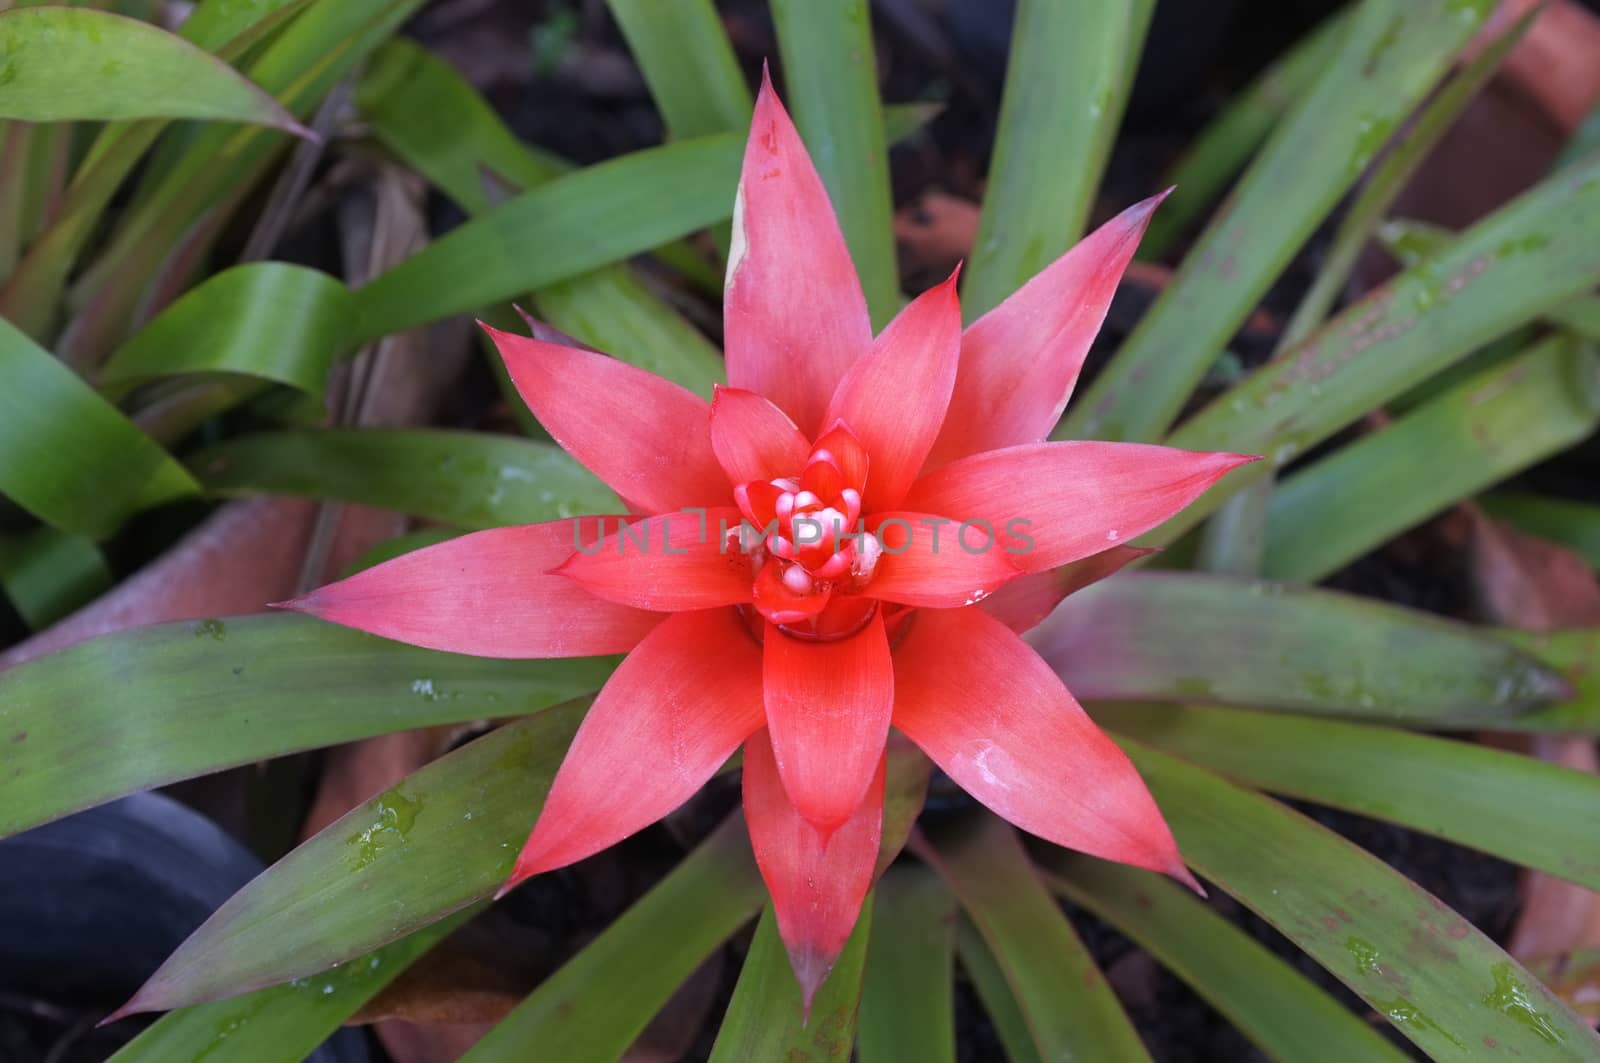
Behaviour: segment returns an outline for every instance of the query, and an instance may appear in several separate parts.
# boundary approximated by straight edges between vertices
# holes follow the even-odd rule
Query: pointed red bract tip
[[[140,1004],[140,994],[136,993],[130,1000],[95,1024],[95,1028],[101,1028],[112,1024],[132,1015],[141,1013],[147,1010],[152,1010]]]
[[[1189,889],[1203,899],[1208,899],[1208,893],[1201,883],[1183,863],[1179,862],[1165,872],[1171,877]]]
[[[829,956],[812,946],[800,946],[788,951],[789,959],[801,991],[803,1018],[803,1023],[808,1023],[816,994],[831,972],[837,957]]]

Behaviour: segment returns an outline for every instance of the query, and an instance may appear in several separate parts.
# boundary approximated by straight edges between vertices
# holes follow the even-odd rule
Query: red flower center
[[[861,506],[868,465],[864,449],[841,421],[814,444],[799,475],[769,480],[751,480],[736,487],[734,495],[745,522],[736,531],[739,547],[750,560],[754,582],[754,608],[791,637],[828,642],[850,636],[871,619],[877,601],[860,593],[870,581],[883,550],[879,539],[864,527]]]

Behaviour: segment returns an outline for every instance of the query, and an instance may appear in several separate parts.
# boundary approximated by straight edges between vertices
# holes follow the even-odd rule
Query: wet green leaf
[[[0,319],[0,493],[60,530],[96,539],[107,537],[132,513],[198,490],[193,478],[161,448],[45,350],[7,322]]]
[[[1144,34],[1139,5],[1058,3],[1053,0],[1021,0],[1016,9],[1003,98],[978,232],[962,284],[963,314],[969,322],[984,314],[1065,251],[1082,235],[1110,146],[1104,129],[1118,120],[1112,105],[1134,73],[1127,59],[1131,40]]]
[[[886,141],[869,7],[858,0],[772,0],[769,6],[774,22],[785,75],[784,98],[826,187],[861,280],[875,329],[882,328],[902,306],[891,223],[892,210]]]
[[[1213,361],[1312,232],[1365,170],[1393,132],[1431,88],[1487,15],[1490,0],[1364,0],[1339,38],[1338,49],[1307,94],[1280,123],[1231,196],[1229,207],[1214,219],[1147,315],[1065,420],[1061,433],[1082,438],[1154,440],[1166,430]]]
[[[297,132],[299,125],[273,98],[213,55],[178,36],[142,21],[91,9],[48,6],[0,11],[0,117],[42,122],[170,117],[262,124]]]
[[[231,1063],[285,1063],[306,1057],[399,974],[466,919],[466,912],[433,924],[368,955],[357,958],[336,969],[236,997],[181,1009],[164,1016],[112,1057],[111,1063],[202,1063],[206,1060],[226,1058]]]
[[[622,156],[548,182],[486,210],[357,291],[358,341],[364,341],[511,298],[622,260],[730,217],[743,143],[742,135],[729,133],[683,141]]]
[[[160,1010],[210,1001],[322,972],[396,940],[487,897],[504,882],[538,814],[552,780],[586,708],[582,702],[541,712],[499,729],[427,765],[391,789],[356,808],[292,851],[233,897],[184,942],[140,990],[131,1010]]]
[[[742,816],[734,815],[615,922],[552,975],[463,1058],[463,1063],[519,1063],[527,1058],[528,1046],[537,1045],[543,1057],[568,1063],[611,1063],[624,1053],[681,983],[743,924],[755,916],[767,896],[752,856]]]
[[[940,879],[924,866],[907,862],[890,868],[879,883],[870,934],[857,1033],[857,1053],[860,1063],[895,1063],[902,1060],[916,1060],[920,1063],[954,1063],[956,1058],[953,989],[953,956],[956,907],[954,897]]]
[[[1600,777],[1476,744],[1351,723],[1211,707],[1121,705],[1096,708],[1096,718],[1108,727],[1257,788],[1389,821],[1593,888],[1600,888],[1600,856],[1590,841],[1600,833]]]
[[[1302,713],[1364,717],[1438,728],[1507,722],[1564,694],[1565,686],[1557,674],[1488,632],[1353,595],[1193,573],[1126,572],[1075,594],[1027,637],[1081,699],[1207,701]]]
[[[1137,255],[1144,260],[1158,260],[1225,191],[1287,111],[1304,94],[1326,67],[1339,44],[1339,34],[1349,21],[1348,8],[1328,18],[1277,57],[1210,122],[1198,133],[1183,157],[1163,181],[1176,188],[1152,218]]]
[[[321,400],[331,364],[343,352],[353,310],[353,295],[339,280],[319,271],[284,263],[270,262],[237,267],[217,274],[186,294],[117,349],[102,369],[101,383],[121,389],[175,374],[217,372],[240,374],[296,387]]]
[[[1402,1033],[1435,1059],[1473,1059],[1489,1047],[1533,1061],[1600,1059],[1600,1038],[1506,953],[1432,894],[1343,838],[1277,802],[1227,782],[1205,770],[1141,744],[1123,743],[1160,805],[1190,866],[1270,923],[1391,1021]]]
[[[1409,1058],[1298,970],[1178,885],[1155,873],[1056,849],[1041,867],[1050,886],[1122,932],[1184,981],[1271,1058],[1296,1063],[1349,1063],[1354,1060],[1399,1062]]]
[[[1296,472],[1279,483],[1271,498],[1263,573],[1270,578],[1309,583],[1320,580],[1407,529],[1589,436],[1600,422],[1600,353],[1569,338],[1557,335],[1508,360],[1469,377],[1385,427]]]
[[[1046,889],[1012,827],[986,812],[979,812],[929,835],[931,850],[927,855],[952,889],[1001,968],[1024,1017],[1042,1060],[1140,1060],[1149,1058],[1130,1021],[1075,931]]]
[[[131,792],[274,756],[417,727],[523,714],[599,688],[615,664],[615,657],[554,661],[494,661],[422,650],[298,616],[281,615],[179,622],[104,636],[0,673],[0,837]]]
[[[1346,288],[1359,253],[1368,245],[1371,235],[1415,173],[1517,45],[1541,9],[1531,6],[1521,17],[1491,29],[1488,39],[1480,42],[1481,52],[1448,77],[1442,88],[1431,97],[1376,166],[1342,217],[1310,289],[1303,295],[1278,342],[1279,350],[1298,344],[1321,324]]]
[[[1489,515],[1508,522],[1526,532],[1563,545],[1580,553],[1595,569],[1600,569],[1600,506],[1566,499],[1515,492],[1496,492],[1481,497],[1478,502]]]
[[[608,5],[644,75],[672,138],[689,138],[748,127],[753,100],[712,0],[682,0],[669,6],[650,0],[608,0]]]
[[[194,471],[209,492],[228,496],[270,494],[355,502],[398,511],[467,529],[531,523],[584,514],[624,512],[619,501],[605,486],[554,445],[498,434],[419,429],[335,429],[270,433],[242,437],[202,450],[191,459]]]
[[[1308,340],[1231,388],[1170,436],[1169,444],[1192,449],[1261,453],[1281,467],[1352,422],[1448,366],[1477,347],[1600,283],[1600,156],[1563,169],[1464,232],[1458,239],[1347,309]],[[1150,544],[1170,543],[1251,478],[1251,468],[1238,471],[1148,538]]]

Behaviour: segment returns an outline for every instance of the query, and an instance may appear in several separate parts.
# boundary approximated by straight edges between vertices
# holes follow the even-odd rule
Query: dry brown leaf
[[[424,955],[356,1013],[348,1024],[359,1025],[397,1019],[416,1025],[491,1025],[500,1021],[521,1001],[529,988],[450,940],[446,940]]]
[[[894,219],[894,233],[906,272],[926,270],[945,271],[970,254],[977,232],[980,208],[977,203],[939,192],[930,192],[897,212]]]

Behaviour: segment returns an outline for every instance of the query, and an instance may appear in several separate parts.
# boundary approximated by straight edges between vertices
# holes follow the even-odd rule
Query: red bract
[[[521,395],[554,438],[624,498],[632,514],[484,531],[404,556],[304,597],[291,606],[335,622],[423,646],[500,658],[629,653],[585,718],[508,883],[575,862],[643,828],[686,800],[743,745],[747,823],[787,946],[808,1001],[845,942],[870,884],[882,826],[884,751],[891,725],[901,730],[973,796],[1018,826],[1056,843],[1169,874],[1193,886],[1162,816],[1126,757],[1090,721],[1057,677],[1018,636],[1072,590],[1138,556],[1122,544],[1169,518],[1247,457],[1130,444],[1041,441],[1059,416],[1115,287],[1160,196],[1136,205],[1098,230],[963,333],[954,278],[918,297],[874,340],[861,290],[821,181],[780,102],[762,86],[737,197],[725,303],[728,381],[710,404],[676,385],[594,351],[489,330]]]

